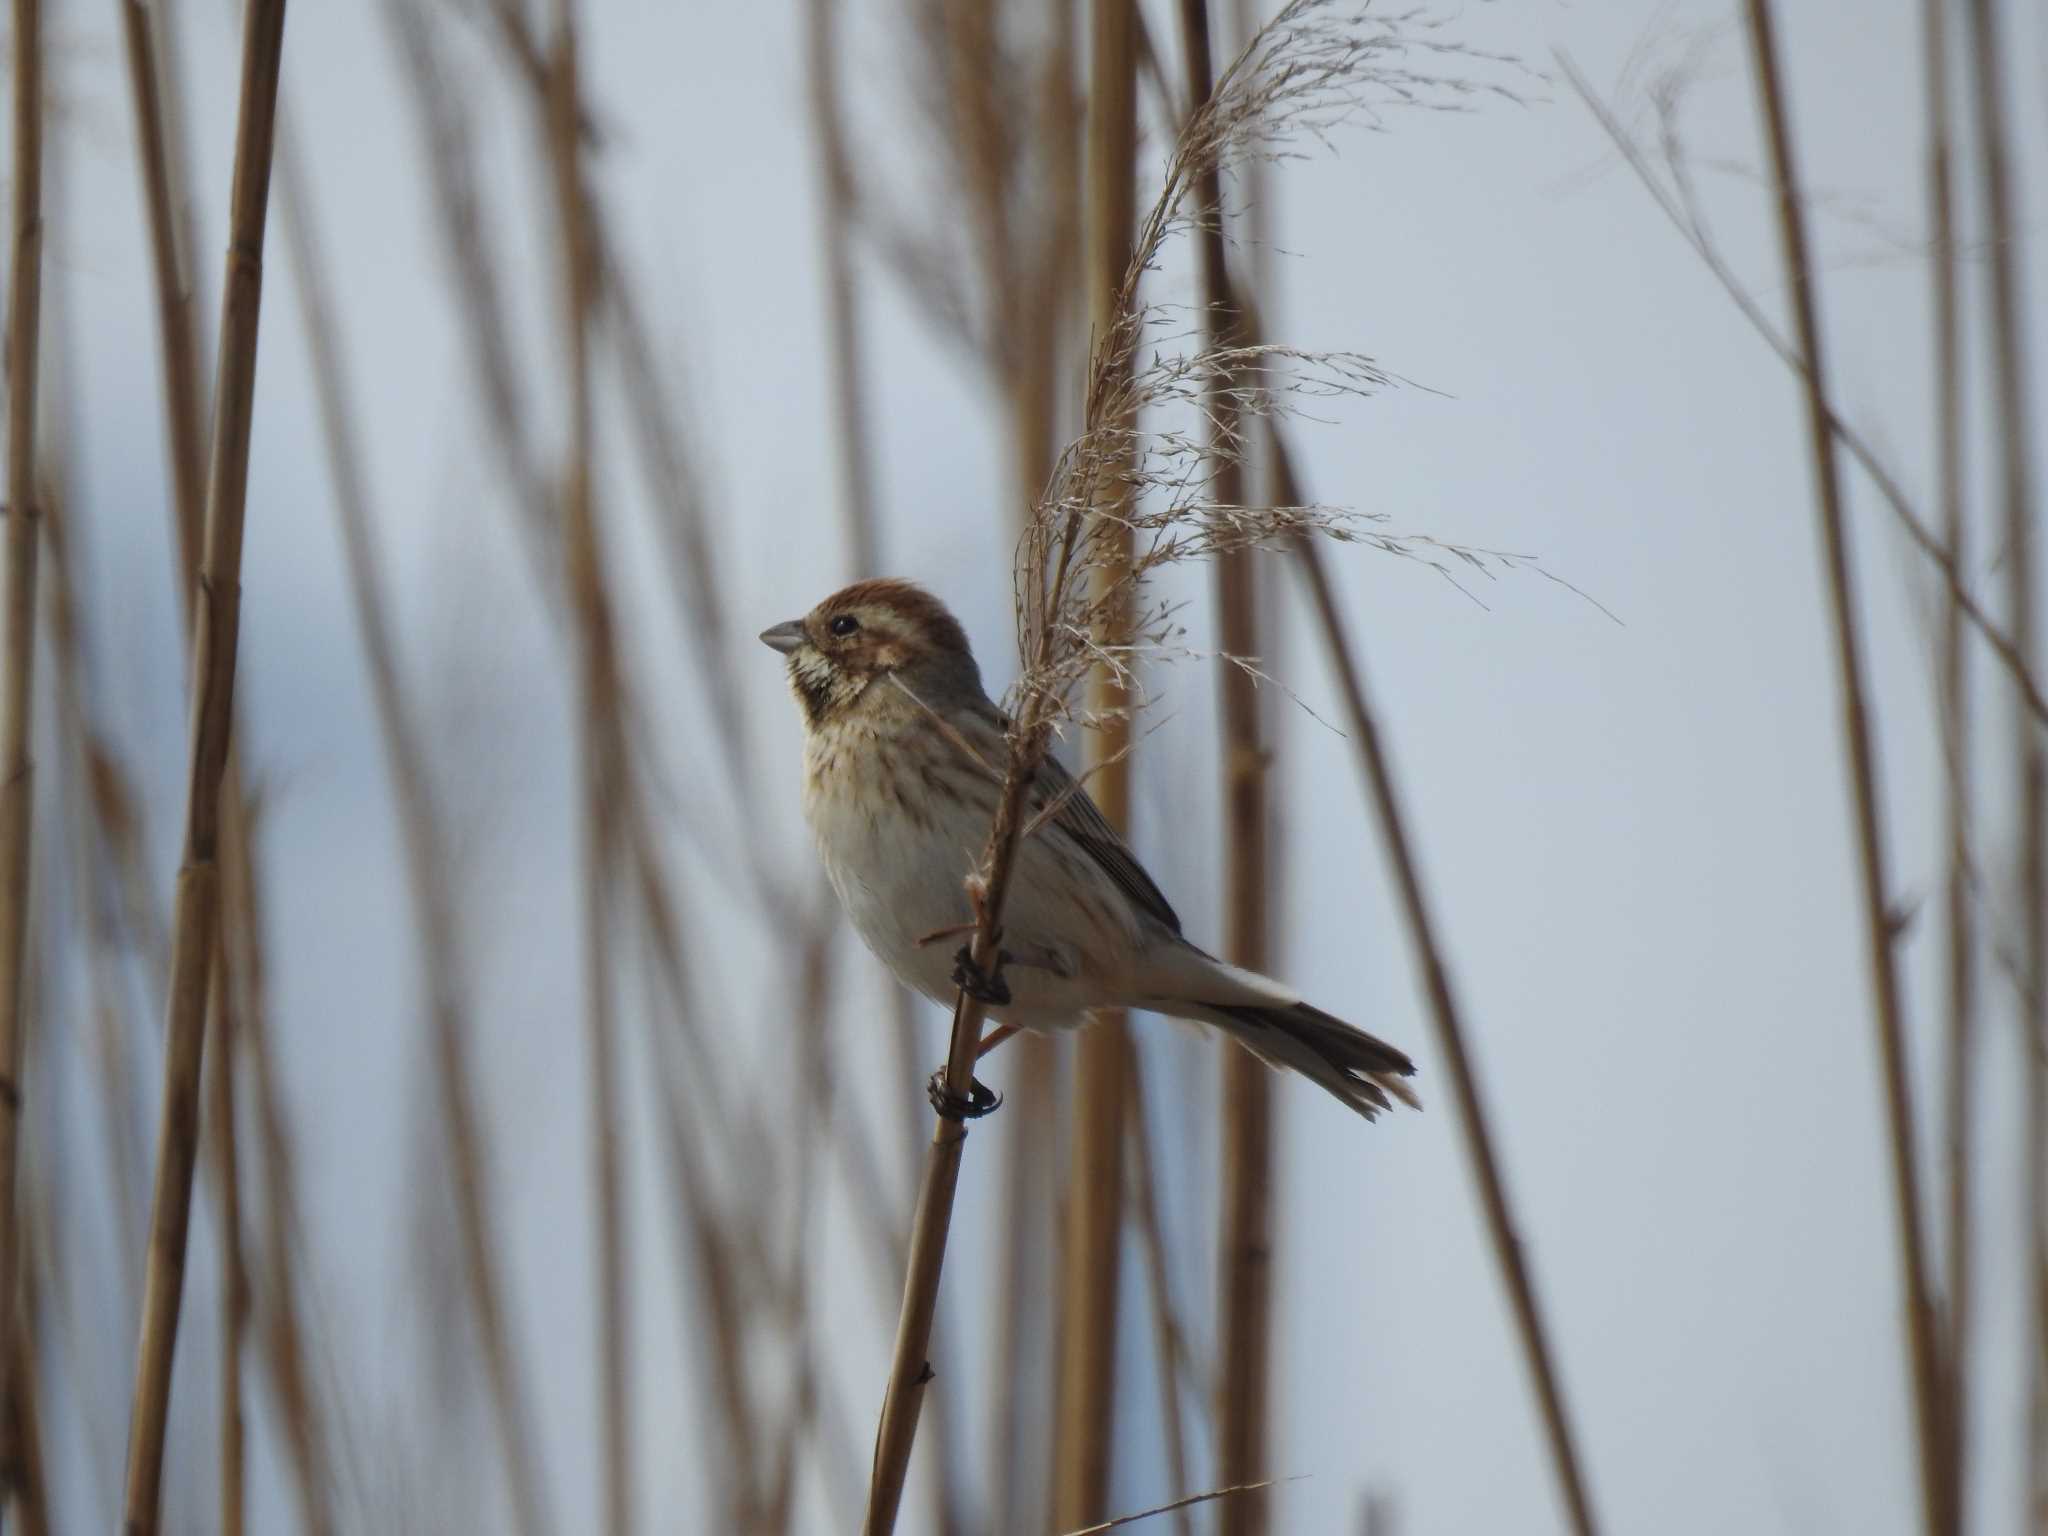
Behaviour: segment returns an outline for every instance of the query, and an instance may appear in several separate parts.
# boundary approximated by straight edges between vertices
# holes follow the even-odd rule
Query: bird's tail
[[[1315,1082],[1370,1121],[1396,1099],[1416,1109],[1422,1105],[1407,1081],[1416,1068],[1403,1051],[1308,1004],[1276,1005],[1209,1005],[1202,1006],[1201,1017],[1227,1032],[1268,1063],[1293,1070]]]

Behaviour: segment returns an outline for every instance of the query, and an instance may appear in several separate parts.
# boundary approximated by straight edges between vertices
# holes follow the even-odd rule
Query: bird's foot
[[[941,1065],[928,1080],[928,1097],[936,1112],[944,1118],[959,1122],[983,1118],[1001,1106],[1002,1096],[979,1081],[971,1079],[967,1095],[956,1095],[947,1087],[947,1068]]]
[[[971,945],[965,945],[955,954],[956,963],[951,979],[970,997],[990,1007],[1008,1006],[1012,1001],[1012,995],[1003,975],[1004,965],[1013,958],[1008,951],[997,948],[993,968],[985,972],[975,959]]]

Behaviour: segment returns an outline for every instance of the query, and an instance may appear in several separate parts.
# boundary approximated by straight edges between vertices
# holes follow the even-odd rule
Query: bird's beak
[[[759,637],[762,642],[779,653],[790,654],[802,646],[806,638],[800,621],[793,620],[778,624],[763,631]]]

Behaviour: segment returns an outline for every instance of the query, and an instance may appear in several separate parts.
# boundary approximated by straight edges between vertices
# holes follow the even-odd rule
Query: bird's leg
[[[977,1080],[971,1080],[967,1095],[955,1095],[947,1086],[947,1068],[941,1065],[928,1080],[928,1097],[936,1112],[947,1120],[964,1121],[982,1118],[1001,1106],[1002,1096]]]
[[[949,938],[974,933],[980,924],[976,921],[940,927],[915,939],[915,945],[922,948]]]
[[[1007,950],[997,949],[992,968],[985,971],[975,959],[972,944],[962,946],[955,956],[956,964],[951,979],[970,997],[990,1007],[1008,1006],[1012,1001],[1012,995],[1002,973],[1006,963],[1013,958]]]
[[[1010,1023],[1001,1025],[984,1036],[978,1043],[976,1051],[976,1061],[988,1054],[1005,1041],[1022,1030],[1022,1025]]]

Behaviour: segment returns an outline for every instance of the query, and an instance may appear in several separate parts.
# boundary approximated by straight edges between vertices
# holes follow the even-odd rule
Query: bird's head
[[[875,682],[895,673],[921,697],[967,689],[979,696],[980,677],[963,629],[941,602],[914,584],[896,579],[862,581],[832,594],[802,618],[776,625],[760,633],[761,641],[786,656],[791,687],[814,729],[857,705]]]

